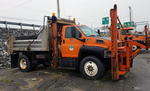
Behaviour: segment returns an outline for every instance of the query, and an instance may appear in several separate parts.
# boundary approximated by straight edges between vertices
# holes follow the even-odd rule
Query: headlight
[[[97,43],[104,43],[104,41],[102,40],[96,40]]]

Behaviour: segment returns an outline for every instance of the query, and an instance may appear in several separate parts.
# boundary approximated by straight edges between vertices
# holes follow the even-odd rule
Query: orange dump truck
[[[46,25],[42,27],[44,27],[41,31],[36,39],[18,40],[14,38],[16,37],[10,36],[8,43],[9,47],[9,50],[11,54],[11,62],[12,68],[14,68],[18,67],[23,72],[27,72],[32,70],[36,65],[41,64],[53,67],[55,68],[60,67],[68,67],[78,69],[80,70],[80,72],[84,78],[93,80],[96,79],[101,78],[106,70],[106,69],[110,69],[112,72],[112,79],[114,80],[118,80],[121,75],[125,75],[129,71],[132,66],[132,56],[134,56],[134,54],[132,54],[132,45],[128,45],[130,41],[131,40],[126,40],[126,41],[123,45],[123,42],[118,40],[117,18],[117,6],[115,5],[113,9],[110,10],[111,22],[111,38],[110,40],[101,38],[96,32],[90,28],[84,25],[77,25],[76,26],[75,21],[63,19],[59,19],[55,16],[51,17],[47,16],[43,19],[47,19]]]
[[[37,39],[19,40],[15,39],[12,35],[10,38],[8,43],[9,45],[9,50],[11,54],[11,64],[13,68],[18,67],[19,67],[21,71],[26,72],[31,71],[36,65],[41,64],[53,67],[66,67],[80,69],[81,74],[86,78],[89,79],[96,79],[103,76],[103,74],[110,61],[107,60],[110,58],[111,54],[109,50],[112,41],[100,38],[98,34],[93,30],[87,26],[83,25],[76,25],[75,22],[76,21],[64,19],[56,19],[58,18],[54,16],[50,17],[45,17],[46,20],[47,18],[47,23],[41,31]]]

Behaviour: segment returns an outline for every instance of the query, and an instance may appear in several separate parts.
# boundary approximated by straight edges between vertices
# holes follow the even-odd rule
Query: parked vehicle
[[[132,56],[136,55],[132,53],[132,45],[127,45],[132,41],[128,40],[126,42],[118,40],[117,18],[117,6],[115,5],[113,9],[110,10],[111,22],[111,39],[104,39],[100,37],[99,36],[96,32],[87,26],[83,25],[77,25],[76,26],[75,21],[65,19],[61,19],[57,18],[54,14],[52,17],[47,16],[43,19],[47,19],[46,25],[42,26],[44,27],[37,37],[37,39],[19,40],[15,39],[15,37],[11,36],[10,37],[8,42],[9,48],[9,50],[11,54],[11,64],[13,68],[18,67],[19,67],[22,72],[27,72],[32,70],[36,65],[41,64],[48,65],[55,68],[60,67],[69,67],[79,69],[81,73],[84,78],[93,80],[96,79],[100,78],[103,76],[106,69],[110,69],[112,72],[112,79],[114,80],[118,80],[121,75],[125,75],[129,71],[132,66],[133,60]]]

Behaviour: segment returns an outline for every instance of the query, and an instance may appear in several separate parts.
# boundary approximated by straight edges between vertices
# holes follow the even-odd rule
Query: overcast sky
[[[107,16],[109,16],[110,7],[111,9],[115,3],[118,5],[118,12],[121,20],[124,21],[128,21],[129,19],[129,8],[127,7],[131,6],[133,11],[133,17],[134,21],[149,21],[150,19],[150,0],[60,0],[61,16],[61,17],[65,18],[69,18],[69,16],[78,19],[76,20],[82,24],[88,25],[93,27],[97,27],[101,26],[101,21],[102,17]],[[58,0],[0,0],[0,20],[10,20],[14,21],[41,24],[44,15],[51,15],[53,11],[54,12],[57,12],[57,6],[56,1]]]

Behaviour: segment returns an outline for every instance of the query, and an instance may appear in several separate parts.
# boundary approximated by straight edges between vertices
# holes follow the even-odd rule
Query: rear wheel
[[[102,77],[104,73],[105,69],[103,64],[98,58],[91,56],[87,56],[89,57],[85,57],[81,62],[80,67],[80,71],[83,77],[90,80],[95,80]]]
[[[18,62],[18,66],[21,71],[23,72],[27,72],[31,71],[32,67],[32,63],[31,62],[28,58],[27,56],[23,55],[22,54],[19,58]]]

